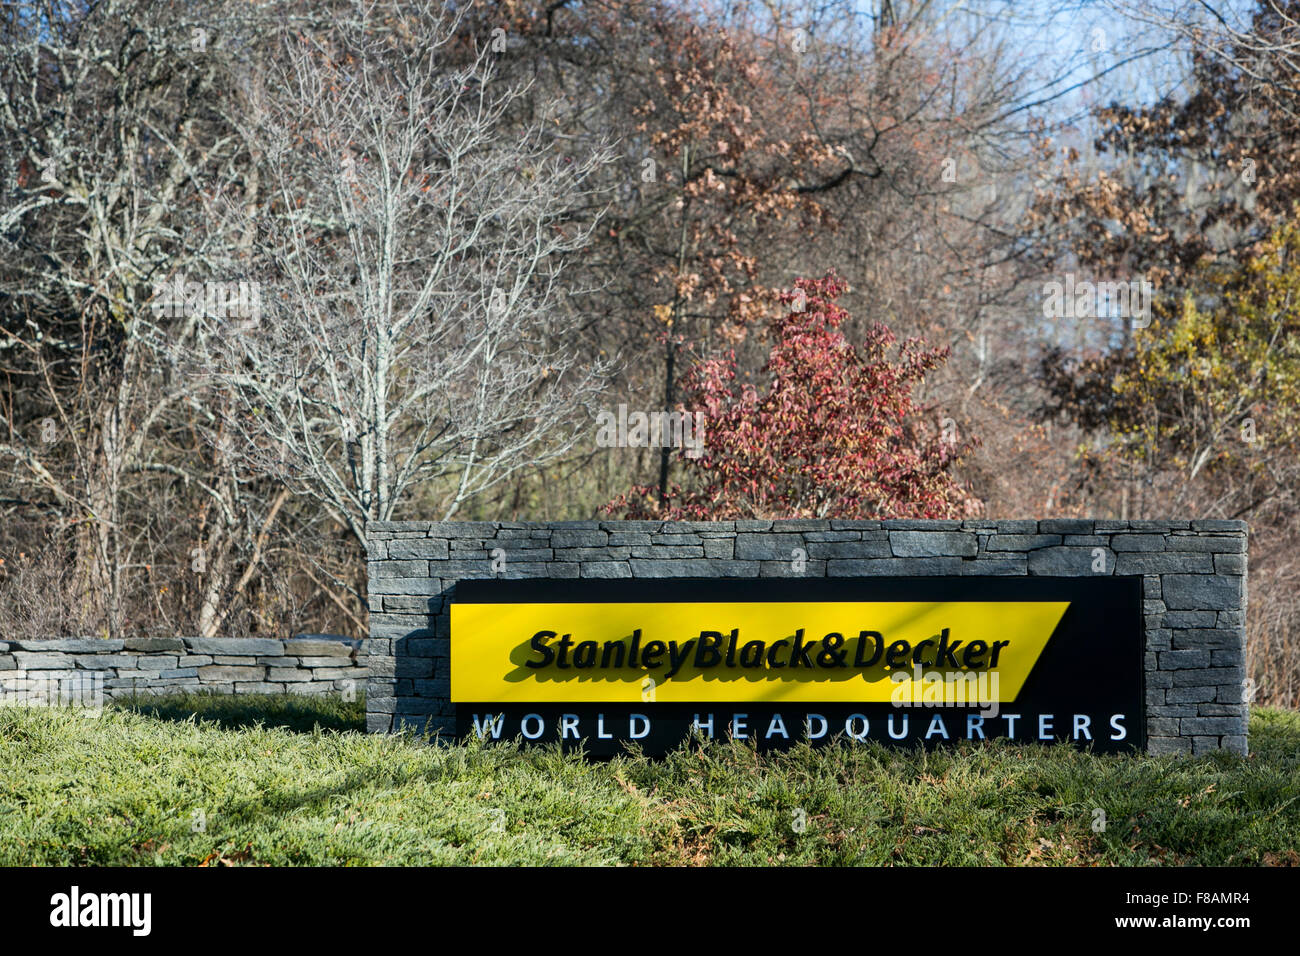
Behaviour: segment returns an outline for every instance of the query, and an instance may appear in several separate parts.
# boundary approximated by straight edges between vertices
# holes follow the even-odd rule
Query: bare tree
[[[443,517],[452,517],[477,494],[572,447],[580,410],[601,385],[603,369],[581,364],[565,342],[569,310],[557,308],[564,256],[586,244],[592,225],[572,226],[574,205],[592,201],[588,178],[608,157],[600,149],[580,157],[548,153],[536,128],[504,137],[500,118],[522,91],[493,80],[494,38],[488,37],[467,66],[450,67],[446,53],[456,25],[440,4],[358,5],[319,34],[285,28],[265,74],[249,76],[244,93],[268,202],[255,209],[253,257],[261,288],[261,317],[236,323],[210,314],[197,315],[196,345],[176,357],[187,370],[206,366],[234,456],[319,502],[363,541],[368,522],[391,519],[400,502],[420,486]],[[230,216],[246,215],[247,207],[232,203]]]
[[[207,49],[206,36],[228,22],[222,0],[161,12],[142,0],[109,0],[95,4],[6,4],[0,14],[0,45],[7,51],[0,64],[0,367],[11,387],[0,456],[10,502],[68,531],[83,591],[107,633],[116,635],[124,628],[129,593],[139,588],[156,558],[157,523],[157,483],[177,479],[214,494],[224,475],[221,462],[205,463],[173,413],[193,385],[163,379],[149,343],[148,289],[163,269],[204,271],[214,234],[202,227],[200,194],[236,180],[239,139],[220,111],[224,64]]]

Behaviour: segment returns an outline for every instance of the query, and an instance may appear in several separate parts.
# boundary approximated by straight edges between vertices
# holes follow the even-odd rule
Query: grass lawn
[[[898,751],[858,744],[764,755],[739,745],[686,746],[662,761],[630,756],[600,763],[510,744],[430,746],[416,738],[363,735],[363,704],[293,698],[189,697],[110,707],[97,720],[72,711],[0,707],[0,864],[188,865],[293,864],[920,864],[993,865],[1300,864],[1300,714],[1258,708],[1251,717],[1251,757],[1220,755],[1191,759],[1091,756],[1066,747],[1016,746],[996,742],[935,751]]]

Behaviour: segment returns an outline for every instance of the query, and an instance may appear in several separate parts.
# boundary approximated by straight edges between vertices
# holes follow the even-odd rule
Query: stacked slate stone
[[[687,522],[625,521],[536,524],[487,522],[392,522],[371,524],[368,541],[371,624],[368,729],[380,732],[408,728],[452,733],[455,729],[450,694],[448,601],[458,580],[494,578],[613,578],[951,576],[979,575],[1086,576],[1095,574],[1142,576],[1144,590],[1148,747],[1154,753],[1246,750],[1245,639],[1246,523],[1239,521],[1137,521],[1080,519],[955,521],[858,521],[832,520]]]
[[[360,693],[369,674],[362,641],[327,635],[302,635],[292,639],[260,638],[168,638],[13,640],[0,642],[0,703],[5,692],[14,695],[45,682],[99,675],[105,697],[178,692],[327,694],[350,690]]]

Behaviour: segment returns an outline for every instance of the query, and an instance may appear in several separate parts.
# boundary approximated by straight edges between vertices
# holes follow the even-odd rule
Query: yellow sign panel
[[[787,702],[888,702],[899,699],[900,685],[926,682],[949,694],[955,686],[984,681],[979,700],[1013,702],[1070,602],[964,602],[453,603],[451,609],[451,701],[480,703]]]

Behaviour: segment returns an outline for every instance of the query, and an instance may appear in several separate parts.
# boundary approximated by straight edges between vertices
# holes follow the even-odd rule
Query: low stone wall
[[[370,644],[367,728],[373,732],[412,729],[452,733],[455,709],[449,698],[449,607],[458,581],[470,579],[703,578],[954,576],[978,575],[1081,577],[1101,574],[1141,578],[1144,602],[1146,725],[1150,753],[1247,752],[1248,708],[1244,694],[1247,526],[1236,520],[1130,521],[1126,520],[1052,519],[1045,520],[885,521],[819,520],[687,522],[645,521],[594,521],[541,524],[498,522],[375,522],[368,529]],[[654,594],[655,582],[647,579],[647,594]]]
[[[94,681],[106,697],[180,692],[321,694],[362,691],[369,673],[367,652],[362,641],[327,635],[303,635],[290,639],[262,638],[168,638],[0,640],[0,696],[42,695],[58,681]]]

